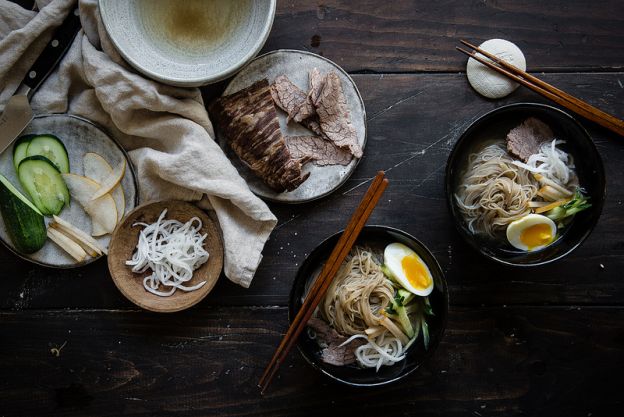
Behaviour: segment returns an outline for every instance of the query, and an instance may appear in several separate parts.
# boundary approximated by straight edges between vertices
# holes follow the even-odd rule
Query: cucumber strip
[[[18,138],[14,145],[13,150],[13,161],[16,172],[17,171],[19,164],[23,159],[27,157],[27,150],[31,140],[31,139],[37,135],[24,135]]]
[[[63,207],[69,204],[70,198],[69,192],[64,181],[56,167],[45,157],[38,155],[28,157],[21,161],[18,170],[18,177],[23,187],[31,197],[35,206],[45,215],[52,215],[60,213]]]
[[[11,184],[7,178],[0,174],[0,212],[3,216],[5,227],[9,236],[15,247],[19,252],[29,254],[35,252],[43,247],[46,241],[46,229],[43,215],[24,195]]]
[[[57,137],[51,134],[41,134],[39,135],[35,135],[31,138],[30,143],[27,149],[27,156],[34,156],[39,155],[45,157],[55,165],[61,173],[68,173],[70,166],[67,150],[61,140]]]

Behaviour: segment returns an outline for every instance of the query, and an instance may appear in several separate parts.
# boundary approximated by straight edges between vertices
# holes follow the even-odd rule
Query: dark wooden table
[[[514,41],[526,54],[529,70],[567,91],[619,117],[624,117],[624,9],[622,0],[492,1],[329,1],[279,1],[274,27],[264,51],[285,48],[308,50],[330,58],[351,72],[364,98],[368,115],[368,146],[356,173],[341,189],[323,200],[299,206],[270,205],[280,221],[265,249],[264,260],[250,289],[242,289],[223,278],[204,302],[187,312],[163,316],[139,310],[124,299],[113,285],[104,260],[71,272],[36,267],[0,248],[0,416],[94,416],[269,415],[274,416],[327,415],[580,416],[621,415],[624,362],[624,139],[584,121],[605,162],[609,191],[601,219],[590,238],[570,256],[554,265],[518,270],[488,261],[466,246],[453,228],[443,195],[444,166],[451,146],[469,122],[483,113],[507,103],[546,100],[522,88],[503,100],[489,101],[478,96],[466,83],[465,58],[453,49],[460,37],[479,42],[493,37]],[[385,169],[391,184],[370,222],[401,228],[423,240],[432,249],[446,273],[450,287],[451,311],[445,338],[430,363],[400,383],[376,389],[354,389],[332,383],[309,367],[294,351],[265,396],[260,396],[255,384],[287,326],[287,297],[298,265],[316,244],[343,226],[376,170]]]

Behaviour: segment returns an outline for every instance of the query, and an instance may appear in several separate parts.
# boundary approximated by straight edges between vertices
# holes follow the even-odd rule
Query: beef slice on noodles
[[[356,361],[355,350],[359,347],[366,343],[360,339],[356,339],[345,345],[341,345],[348,339],[341,335],[334,329],[324,321],[315,317],[311,317],[307,324],[315,333],[319,345],[323,345],[321,352],[321,359],[323,362],[337,366],[342,366],[354,363]]]
[[[317,166],[336,165],[348,165],[353,157],[349,151],[345,149],[337,147],[333,142],[324,139],[318,136],[291,136],[286,138],[286,144],[293,158],[299,159],[304,163],[308,161],[313,161]]]
[[[331,71],[324,76],[322,80],[318,81],[320,85],[316,86],[317,81],[315,76],[311,75],[311,93],[308,95],[314,104],[323,136],[335,143],[338,147],[347,149],[357,158],[362,157],[362,149],[358,142],[357,133],[351,121],[350,115],[341,82],[338,76],[335,72]]]
[[[244,89],[231,95],[222,97],[215,101],[210,107],[211,114],[215,117],[217,127],[239,158],[259,177],[270,187],[278,192],[291,191],[295,189],[306,180],[309,174],[302,174],[302,166],[299,160],[292,158],[281,132],[274,103],[271,96],[269,82],[263,79]]]
[[[507,135],[507,149],[509,153],[525,162],[528,160],[531,155],[539,153],[541,145],[546,141],[550,141],[554,138],[554,134],[549,126],[540,120],[534,117],[529,117],[521,124],[510,131]]]

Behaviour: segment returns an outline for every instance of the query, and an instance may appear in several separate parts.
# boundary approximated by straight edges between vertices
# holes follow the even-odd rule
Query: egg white
[[[554,222],[548,217],[538,214],[529,214],[509,224],[506,231],[507,238],[510,244],[516,248],[526,251],[536,251],[545,248],[553,242],[556,236],[557,228]],[[525,229],[538,224],[544,224],[550,226],[552,239],[549,243],[531,248],[530,248],[521,241],[521,236]]]
[[[419,296],[427,296],[433,291],[433,278],[429,269],[425,262],[411,249],[405,245],[400,243],[394,243],[387,245],[384,251],[384,263],[395,279],[407,290]],[[430,283],[429,286],[423,289],[417,288],[410,283],[405,274],[401,263],[403,258],[410,255],[415,255],[420,260],[430,279]]]

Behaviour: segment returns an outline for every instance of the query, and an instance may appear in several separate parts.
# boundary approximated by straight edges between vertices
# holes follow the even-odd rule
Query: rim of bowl
[[[434,255],[424,243],[407,232],[400,229],[389,226],[381,225],[365,225],[360,234],[366,231],[373,231],[394,232],[412,240],[424,250],[434,260],[434,265],[427,265],[434,268],[438,272],[441,279],[443,291],[442,292],[446,312],[440,324],[440,335],[437,339],[422,356],[422,358],[417,365],[398,376],[381,382],[369,383],[360,383],[348,381],[340,378],[336,376],[324,369],[308,356],[302,348],[298,340],[297,343],[297,348],[300,354],[305,360],[309,364],[315,369],[331,379],[338,382],[349,386],[360,387],[372,387],[381,386],[393,383],[406,377],[418,369],[431,358],[437,349],[445,334],[446,330],[450,306],[450,300],[448,284],[444,273],[437,259]],[[298,269],[289,295],[288,316],[289,326],[292,322],[294,310],[294,294],[296,286],[295,284],[300,278],[301,273],[303,269],[319,251],[333,239],[345,232],[343,229],[322,240],[310,253],[304,260]]]
[[[525,268],[546,265],[564,258],[580,246],[589,236],[595,227],[601,215],[607,193],[606,178],[603,161],[593,140],[583,125],[571,115],[561,109],[547,104],[530,102],[521,102],[504,105],[491,110],[473,119],[456,141],[448,157],[445,172],[445,195],[448,209],[456,229],[464,241],[484,256],[501,264],[516,267]],[[595,153],[599,156],[597,169],[601,177],[605,179],[604,188],[601,193],[602,197],[596,206],[597,214],[579,240],[567,250],[549,259],[532,263],[520,264],[501,259],[483,250],[474,239],[470,239],[462,228],[452,200],[449,196],[451,195],[450,184],[452,164],[456,160],[459,147],[484,121],[497,113],[515,108],[522,108],[527,109],[536,108],[554,112],[576,125]]]
[[[125,50],[111,34],[109,30],[109,21],[104,17],[107,13],[102,13],[100,1],[100,15],[104,24],[105,29],[116,49],[130,65],[140,72],[155,80],[171,85],[181,87],[198,87],[218,82],[223,80],[235,74],[258,54],[263,47],[271,31],[273,25],[276,12],[276,0],[269,0],[270,4],[268,14],[262,32],[262,36],[258,37],[252,48],[235,64],[226,69],[208,76],[189,78],[184,78],[170,77],[156,72],[142,65],[131,57],[127,50]]]

